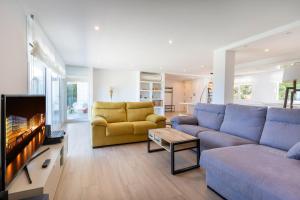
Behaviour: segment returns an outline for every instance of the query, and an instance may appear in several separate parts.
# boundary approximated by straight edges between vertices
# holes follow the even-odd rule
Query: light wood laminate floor
[[[205,180],[205,175],[203,169],[198,169],[173,176],[170,171],[170,154],[165,151],[148,154],[146,150],[146,143],[139,143],[122,145],[92,149],[90,143],[89,123],[71,123],[66,125],[65,129],[69,135],[69,156],[60,180],[54,200],[145,200],[217,200],[222,199],[206,187]],[[179,153],[176,157],[176,164],[180,167],[195,161],[195,153],[190,151],[185,151]]]

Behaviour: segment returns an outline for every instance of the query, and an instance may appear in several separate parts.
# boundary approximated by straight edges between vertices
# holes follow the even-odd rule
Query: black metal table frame
[[[190,170],[195,169],[200,167],[199,163],[200,155],[200,139],[197,138],[197,139],[190,140],[178,142],[170,143],[171,165],[171,171],[172,175],[174,175],[185,172]],[[191,150],[193,149],[196,148],[196,154],[197,158],[196,164],[191,166],[175,170],[175,152],[177,152],[187,150]],[[148,137],[147,147],[148,153],[158,152],[159,151],[163,151],[167,149],[161,148],[151,149],[151,141],[155,142],[149,138]],[[178,145],[190,143],[192,142],[196,142],[196,147],[190,147],[177,150],[175,150],[175,146]]]

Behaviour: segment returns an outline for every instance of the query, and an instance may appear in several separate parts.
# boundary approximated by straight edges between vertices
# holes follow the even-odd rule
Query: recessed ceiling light
[[[269,49],[264,49],[264,52],[269,52],[271,50]]]
[[[205,68],[205,65],[201,65],[200,68]]]
[[[294,66],[294,63],[291,63],[290,66]]]
[[[172,42],[174,41],[170,40],[167,42],[171,45],[174,43]]]
[[[100,29],[100,27],[98,26],[94,26],[94,30],[97,31],[101,30]]]
[[[188,70],[184,69],[182,70],[185,72]]]

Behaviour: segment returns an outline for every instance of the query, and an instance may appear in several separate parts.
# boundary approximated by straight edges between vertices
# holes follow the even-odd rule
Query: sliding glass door
[[[51,79],[51,105],[52,121],[52,125],[57,125],[61,124],[61,115],[60,110],[61,112],[60,95],[60,80],[58,77],[54,76],[52,76]]]
[[[88,120],[88,116],[89,94],[89,84],[88,82],[78,81],[68,81],[67,84],[67,120],[72,121],[84,121]]]

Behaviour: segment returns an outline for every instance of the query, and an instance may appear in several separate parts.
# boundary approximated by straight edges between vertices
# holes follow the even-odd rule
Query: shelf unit
[[[155,114],[164,115],[164,75],[165,74],[161,73],[140,72],[140,100],[141,102],[152,101],[154,104],[154,110]]]
[[[39,150],[39,153],[47,148],[51,148],[50,149],[32,161],[27,165],[29,171],[32,179],[32,184],[29,184],[24,171],[22,170],[15,178],[8,187],[9,200],[16,200],[23,199],[45,194],[49,194],[49,200],[53,200],[55,195],[56,190],[64,167],[67,160],[68,146],[68,135],[66,134],[64,138],[62,143],[51,145],[42,145]],[[47,168],[42,168],[42,163],[47,159],[51,159],[51,160]]]

